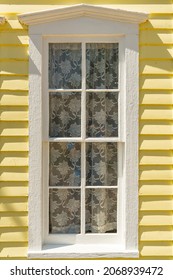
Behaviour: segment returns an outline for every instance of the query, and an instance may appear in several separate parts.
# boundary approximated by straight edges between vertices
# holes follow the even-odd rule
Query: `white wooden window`
[[[23,14],[18,17],[21,22],[29,25],[29,36],[30,40],[29,47],[29,128],[30,149],[29,160],[29,243],[28,258],[43,258],[122,257],[138,257],[138,251],[138,27],[139,23],[147,19],[147,14],[116,9],[116,5],[111,7],[102,7],[82,4],[62,8]],[[118,86],[96,88],[92,86],[87,87],[86,49],[88,43],[92,44],[101,43],[106,45],[117,44],[119,52],[118,61]],[[54,43],[57,49],[62,44],[81,45],[81,84],[79,88],[65,88],[61,85],[53,87],[49,83],[49,47]],[[103,191],[107,192],[111,189],[117,193],[117,222],[113,221],[113,232],[103,232],[97,227],[86,227],[86,205],[85,200],[86,192],[97,191]],[[62,235],[62,229],[51,221],[49,230],[50,217],[48,207],[52,205],[51,196],[48,200],[49,192],[59,192],[66,189],[80,193],[80,226],[75,233],[71,234],[72,229]],[[118,121],[117,135],[104,135],[100,137],[92,135],[92,127],[89,122],[94,116],[91,109],[88,118],[87,111],[88,105],[87,97],[91,101],[99,97],[103,92],[112,96],[112,102],[117,99]],[[93,185],[86,179],[91,177],[90,172],[93,168],[88,168],[87,158],[92,158],[91,154],[87,157],[87,149],[93,150],[92,145],[98,148],[100,144],[108,145],[111,142],[118,154],[114,158],[118,168],[114,168],[114,174],[117,173],[117,182],[100,184]],[[49,128],[55,120],[51,117],[54,104],[52,98],[57,100],[68,95],[71,99],[79,100],[81,105],[80,112],[81,120],[77,123],[81,125],[79,134],[65,135],[58,137],[54,130],[49,132]],[[80,154],[80,183],[65,185],[57,182],[57,176],[53,177],[55,172],[59,172],[56,161],[52,160],[54,155],[58,153],[61,148],[66,149],[67,158],[71,158],[67,148],[72,142],[71,150]],[[50,173],[54,173],[50,179]],[[67,111],[62,109],[63,114]],[[73,171],[70,176],[74,177]],[[70,92],[74,92],[71,97]]]
[[[119,243],[122,238],[122,188],[121,184],[123,143],[121,139],[122,130],[119,119],[123,124],[120,104],[123,100],[123,93],[120,89],[120,79],[123,68],[122,56],[124,51],[121,44],[121,40],[116,38],[83,38],[73,38],[45,40],[45,59],[43,68],[48,70],[44,80],[44,100],[45,119],[43,128],[45,152],[45,158],[43,160],[45,173],[44,195],[45,239],[45,243],[71,244],[93,242],[93,235],[97,237],[97,242],[108,243]],[[69,43],[70,39],[75,42]]]

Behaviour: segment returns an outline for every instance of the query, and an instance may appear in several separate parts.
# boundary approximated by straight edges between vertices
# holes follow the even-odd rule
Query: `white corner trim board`
[[[4,24],[6,20],[5,17],[1,16],[0,17],[0,24]]]
[[[107,19],[121,22],[136,23],[140,23],[146,21],[148,17],[147,13],[129,11],[125,10],[108,8],[97,6],[82,4],[78,4],[80,5],[76,5],[68,6],[64,8],[59,8],[48,10],[41,11],[37,12],[31,12],[22,14],[18,16],[20,22],[29,25],[39,24],[53,21],[58,20],[66,19],[84,16],[87,17],[87,16],[102,19]]]

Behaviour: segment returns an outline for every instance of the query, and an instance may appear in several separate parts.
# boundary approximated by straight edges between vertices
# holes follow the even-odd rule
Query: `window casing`
[[[21,22],[29,25],[29,62],[29,135],[30,143],[29,166],[29,239],[28,258],[61,258],[120,257],[138,257],[138,124],[138,24],[147,19],[147,15],[143,13],[132,12],[82,4],[64,8],[24,14],[19,16]],[[119,225],[119,231],[121,235],[118,242],[114,239],[112,244],[105,244],[96,238],[84,241],[89,244],[84,244],[83,240],[74,240],[70,241],[68,246],[62,246],[61,242],[57,243],[57,237],[49,239],[47,232],[48,224],[48,216],[45,218],[44,205],[47,205],[46,197],[45,182],[49,182],[48,175],[48,163],[49,159],[48,150],[49,143],[48,134],[49,121],[48,120],[48,102],[44,102],[48,96],[47,65],[45,68],[45,61],[48,61],[48,51],[44,51],[49,42],[53,43],[63,41],[63,43],[73,43],[78,37],[79,41],[87,36],[87,42],[91,38],[91,42],[96,42],[95,38],[101,38],[101,42],[107,42],[112,37],[114,38],[113,42],[119,42],[120,58],[120,82],[119,95],[120,99],[119,126],[121,129],[117,139],[119,155],[118,166],[118,174],[119,178],[118,187],[119,192],[118,197],[119,202],[118,207],[122,210],[118,213]]]

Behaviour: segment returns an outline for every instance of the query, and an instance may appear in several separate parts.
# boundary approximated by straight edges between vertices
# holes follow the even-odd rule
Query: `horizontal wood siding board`
[[[160,60],[158,61],[162,60],[166,61],[167,60],[172,60],[173,51],[172,46],[150,46],[144,45],[146,46],[140,46],[139,51],[140,49],[139,55],[139,59],[142,60]]]
[[[5,61],[0,60],[0,64],[1,66],[0,71],[0,75],[20,76],[28,76],[28,57],[26,61],[26,59],[20,60],[20,61],[16,59],[15,60],[7,58]]]
[[[173,93],[172,91],[160,90],[154,91],[156,92],[149,90],[142,90],[141,92],[140,90],[139,99],[140,105],[163,105],[161,106],[168,105],[172,105],[173,101]]]
[[[158,136],[165,135],[171,135],[173,134],[173,130],[172,121],[155,121],[151,120],[153,121],[141,121],[139,126],[139,130],[141,135],[160,135]]]
[[[140,227],[139,232],[139,239],[142,241],[154,241],[152,242],[159,241],[172,241],[173,239],[173,230],[171,226],[150,226],[146,227]]]
[[[23,60],[28,61],[28,46],[0,46],[0,64],[2,60],[10,60],[14,61],[19,60]]]
[[[139,184],[139,195],[142,196],[156,196],[157,193],[157,196],[172,196],[173,194],[173,182],[171,181],[140,181]]]
[[[142,165],[173,165],[173,162],[172,151],[140,151],[139,158],[139,164]]]
[[[1,136],[28,136],[28,122],[26,121],[19,122],[15,121],[14,122],[4,121],[6,122],[2,121],[0,123],[0,132]]]
[[[148,29],[151,30],[155,29],[160,31],[161,30],[168,30],[173,29],[173,19],[171,15],[170,15],[164,14],[166,15],[158,15],[154,17],[154,15],[152,16],[151,14],[149,20],[144,23],[143,22],[140,26],[140,30],[144,30]]]
[[[27,212],[28,210],[28,199],[25,197],[16,197],[12,198],[2,197],[0,199],[0,212]]]
[[[147,89],[161,89],[166,90],[164,89],[172,90],[173,88],[173,83],[172,78],[171,76],[159,75],[142,75],[140,79],[140,89],[146,90]]]
[[[167,256],[172,257],[172,242],[165,241],[155,242],[151,241],[153,242],[140,242],[140,252],[141,256],[154,256],[152,257],[159,256]]]
[[[173,211],[173,207],[172,198],[171,196],[165,197],[161,198],[163,197],[157,196],[153,197],[148,197],[145,196],[141,198],[140,196],[139,201],[139,209],[142,211]]]
[[[18,46],[27,45],[27,47],[29,43],[29,39],[27,30],[16,30],[18,31],[10,32],[0,32],[0,46],[10,46],[8,45]]]
[[[0,91],[0,105],[3,106],[28,106],[29,103],[28,98],[28,91],[20,91],[20,93],[18,89],[18,91]]]
[[[8,242],[8,245],[7,243],[5,247],[4,244],[1,243],[0,246],[0,258],[18,258],[16,259],[27,257],[28,244],[25,242],[21,244],[22,243],[18,243],[16,242],[12,243]]]
[[[169,45],[169,44],[172,45],[173,43],[173,34],[171,30],[161,31],[156,30],[152,29],[154,30],[141,30],[139,38],[139,43],[143,45],[159,45],[163,46],[164,44]]]
[[[173,150],[173,137],[168,135],[154,135],[150,136],[146,135],[140,135],[139,144],[139,149],[142,150],[156,151],[165,150]]]
[[[166,226],[172,226],[173,222],[172,211],[166,211],[157,210],[159,211],[154,211],[150,210],[152,211],[140,211],[139,214],[139,226],[161,226],[159,227]]]
[[[27,211],[21,211],[23,212],[17,211],[9,212],[5,211],[0,213],[1,217],[0,222],[0,228],[18,228],[28,227],[28,215]]]
[[[21,107],[17,106],[9,107],[10,106],[5,106],[1,107],[0,105],[0,120],[7,121],[28,121],[28,107],[26,106]]]
[[[16,91],[23,90],[27,91],[28,89],[28,77],[18,76],[10,76],[6,75],[8,76],[0,76],[1,91],[6,90],[11,90]]]
[[[142,120],[173,120],[173,115],[172,106],[168,106],[157,105],[153,106],[151,105],[149,106],[145,105],[145,107],[143,106],[140,107],[139,112],[139,118]]]
[[[140,74],[151,75],[172,75],[173,63],[173,61],[169,60],[164,61],[162,60],[151,60],[147,59],[145,60],[141,60],[139,65],[140,67]]]
[[[29,151],[29,148],[28,137],[22,136],[13,137],[11,136],[7,137],[3,136],[5,137],[0,137],[0,150],[3,152],[8,151],[6,152],[15,151],[21,152],[25,151]]]
[[[13,167],[20,166],[28,166],[28,152],[20,152],[16,151],[18,152],[0,152],[0,166],[15,166]]]
[[[28,229],[26,228],[0,228],[0,242],[27,242],[28,240]]]
[[[28,197],[28,187],[24,186],[18,186],[18,184],[15,184],[17,185],[16,187],[14,183],[13,181],[13,186],[2,186],[2,184],[0,184],[0,197]],[[17,183],[19,183],[18,181]]]

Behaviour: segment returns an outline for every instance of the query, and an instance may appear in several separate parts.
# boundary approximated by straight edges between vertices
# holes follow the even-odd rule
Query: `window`
[[[29,25],[30,47],[30,152],[29,187],[29,248],[28,257],[33,258],[40,257],[44,258],[115,257],[138,257],[138,251],[138,144],[138,23],[147,19],[145,14],[92,6],[83,4],[64,8],[20,15],[20,20]]]
[[[43,128],[48,144],[45,149],[47,159],[43,160],[49,177],[45,178],[45,206],[44,204],[47,232],[45,236],[46,243],[57,240],[57,243],[90,242],[95,236],[103,243],[120,242],[121,223],[117,216],[121,217],[121,196],[119,196],[119,188],[121,183],[120,174],[120,162],[122,162],[122,149],[120,139],[120,81],[119,68],[120,44],[115,37],[111,38],[86,38],[73,37],[74,43],[68,43],[71,38],[61,39],[45,39],[45,53],[49,53],[45,58],[45,64],[44,68],[48,68],[47,81],[48,92],[45,91],[45,103],[49,105],[46,123],[49,124],[49,131]],[[53,42],[54,40],[63,42]]]

